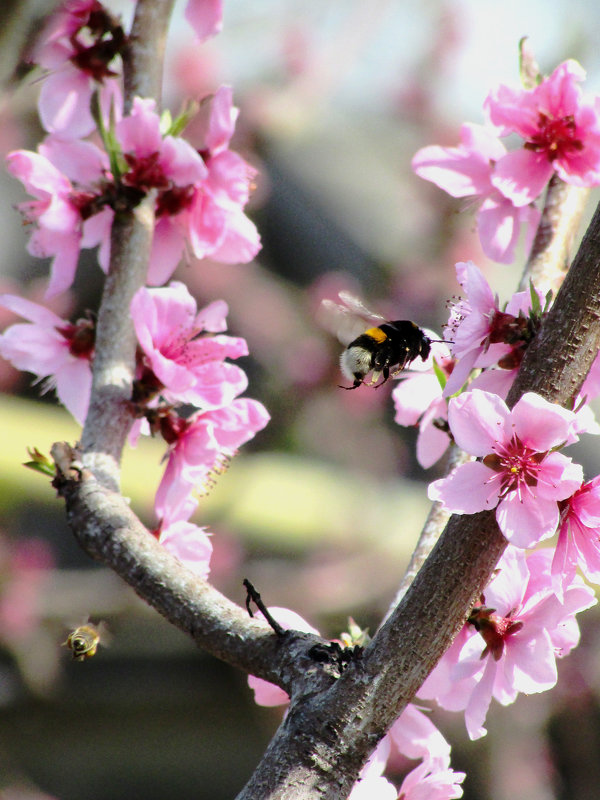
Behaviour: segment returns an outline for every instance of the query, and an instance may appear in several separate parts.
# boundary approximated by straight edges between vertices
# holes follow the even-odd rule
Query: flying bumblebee
[[[106,633],[104,624],[100,622],[97,626],[87,621],[70,633],[63,645],[68,647],[72,652],[73,660],[83,661],[95,655],[102,636]]]
[[[329,300],[323,300],[323,306],[330,316],[338,321],[337,334],[341,342],[347,345],[340,358],[341,371],[347,379],[353,381],[353,385],[348,387],[340,387],[349,390],[356,389],[362,384],[378,388],[407,367],[419,356],[424,362],[429,356],[433,340],[413,322],[408,320],[400,320],[390,321],[368,309],[360,300],[348,292],[340,291],[339,296],[344,305],[340,305]],[[357,330],[357,320],[362,322],[363,332],[356,336]],[[364,330],[364,321],[372,323],[372,327]],[[372,372],[371,380],[367,382],[365,378]],[[377,382],[382,375],[384,379],[376,386]]]

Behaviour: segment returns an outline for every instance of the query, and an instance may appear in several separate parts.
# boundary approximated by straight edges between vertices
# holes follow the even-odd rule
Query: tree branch
[[[116,213],[111,232],[111,262],[98,315],[91,400],[82,436],[83,463],[108,487],[116,491],[119,487],[121,454],[127,433],[133,420],[133,413],[129,404],[134,376],[136,342],[129,309],[134,294],[145,282],[154,231],[154,197],[151,192],[134,210]],[[126,114],[130,109],[135,96],[152,97],[160,102],[165,44],[169,20],[174,0],[138,0],[129,41],[123,54],[125,94],[124,103]]]
[[[528,291],[530,279],[544,296],[550,290],[556,294],[568,270],[571,252],[590,190],[570,185],[554,175],[548,186],[542,215],[525,269],[519,285],[518,291]]]
[[[130,112],[133,97],[154,98],[159,108],[161,104],[162,79],[165,49],[169,22],[174,4],[174,0],[137,0],[135,14],[129,38],[129,45],[123,54],[125,99],[125,113]]]
[[[453,516],[398,607],[375,636],[359,662],[351,665],[328,691],[299,707],[293,704],[264,757],[238,800],[282,800],[291,796],[313,800],[340,800],[347,796],[369,754],[411,699],[463,624],[469,610],[484,589],[506,545],[492,510],[469,516]],[[542,330],[526,353],[508,401],[511,407],[525,391],[534,391],[554,402],[567,406],[571,405],[600,347],[600,210],[599,206]]]
[[[138,595],[174,625],[192,637],[199,646],[224,661],[276,684],[289,693],[321,690],[332,683],[339,673],[327,669],[310,657],[309,650],[317,644],[328,645],[327,641],[316,635],[287,630],[277,637],[264,621],[251,618],[246,610],[230,601],[207,582],[196,576],[169,553],[141,523],[121,495],[102,486],[78,459],[78,453],[65,443],[56,443],[51,450],[58,471],[52,485],[65,500],[68,522],[82,548],[92,557],[108,565],[135,590]]]

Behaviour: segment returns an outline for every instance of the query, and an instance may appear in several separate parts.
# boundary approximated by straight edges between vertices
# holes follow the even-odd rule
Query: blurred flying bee
[[[83,661],[94,656],[100,643],[101,638],[105,632],[105,627],[103,623],[99,623],[97,627],[88,620],[70,633],[63,645],[68,647],[72,652],[72,656],[74,660]]]
[[[380,386],[403,370],[419,356],[424,361],[429,357],[432,341],[414,322],[407,320],[390,321],[370,310],[356,297],[345,291],[340,291],[339,296],[344,306],[329,300],[323,300],[323,306],[333,320],[337,319],[338,323],[336,332],[341,342],[347,345],[340,358],[341,371],[347,379],[353,381],[353,386],[341,387],[348,390],[355,389],[362,384],[374,387],[381,376],[383,376]],[[364,322],[373,324],[365,331]],[[365,378],[372,372],[371,380],[367,382]],[[363,330],[357,336],[358,330]]]

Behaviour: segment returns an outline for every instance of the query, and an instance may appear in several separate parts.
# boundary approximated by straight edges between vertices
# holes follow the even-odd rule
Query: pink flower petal
[[[539,542],[553,535],[556,531],[559,520],[558,507],[556,501],[539,498],[532,498],[529,494],[520,499],[515,492],[510,492],[498,505],[496,512],[496,519],[503,534],[513,545],[523,548],[530,548]]]
[[[513,408],[511,416],[511,420],[516,433],[524,444],[540,452],[549,450],[567,441],[574,418],[573,412],[555,404],[549,402],[537,394],[530,392],[523,395]]]
[[[192,27],[196,35],[201,42],[219,33],[222,27],[223,5],[222,0],[188,0],[184,14],[186,19]]]
[[[489,480],[495,476],[494,472],[479,462],[470,462],[456,468],[450,475],[445,478],[435,481],[429,485],[428,494],[429,499],[439,501],[449,510],[454,513],[465,514],[472,514],[488,508],[494,508],[497,502],[497,487],[489,485]]]
[[[495,395],[476,389],[449,400],[448,419],[451,431],[459,447],[475,456],[482,457],[492,452],[496,443],[503,440],[505,435],[504,428],[510,418],[510,412],[502,399]]]
[[[509,153],[496,163],[492,179],[493,185],[516,206],[525,206],[533,202],[543,191],[553,173],[552,165],[544,153],[537,153],[531,150],[521,149]]]

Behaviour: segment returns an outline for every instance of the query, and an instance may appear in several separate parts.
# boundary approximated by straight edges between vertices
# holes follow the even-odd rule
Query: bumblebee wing
[[[337,337],[340,342],[346,346],[364,332],[369,326],[362,317],[353,313],[346,307],[329,300],[323,300],[319,312],[318,317],[319,321],[324,328]]]
[[[339,296],[342,302],[349,312],[361,317],[367,322],[374,323],[378,325],[387,320],[384,317],[368,308],[358,297],[345,290],[339,291]]]
[[[385,318],[369,310],[357,297],[346,291],[342,291],[338,294],[344,305],[327,299],[322,301],[319,320],[323,326],[337,337],[342,344],[347,345],[363,333],[370,327],[377,326],[384,322]]]

